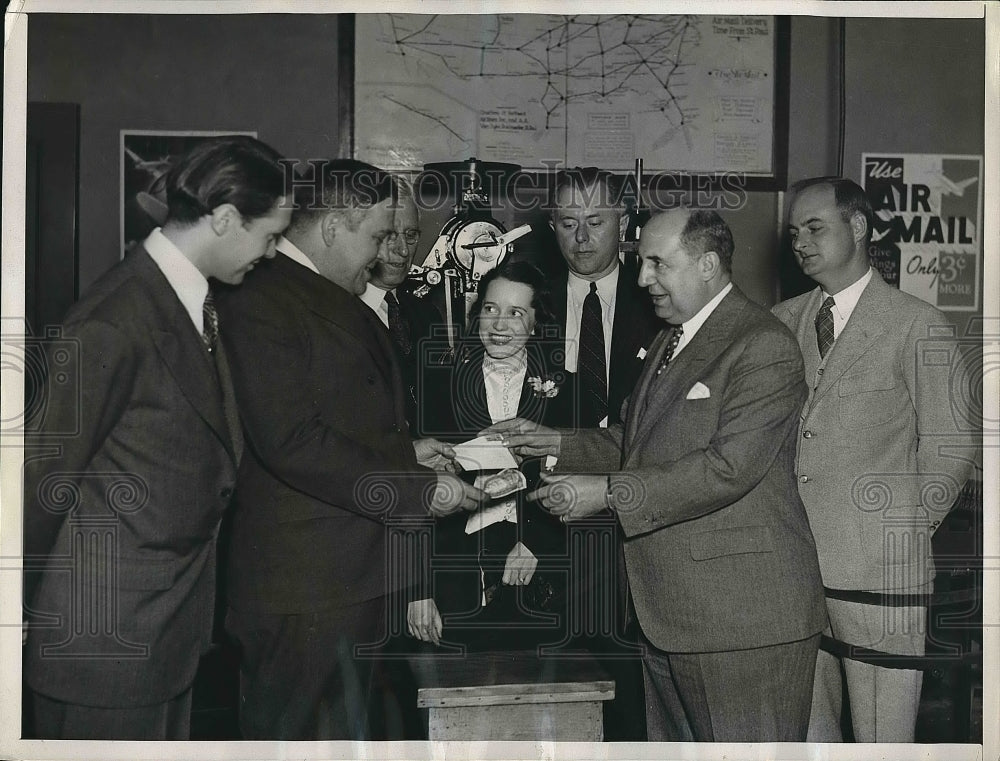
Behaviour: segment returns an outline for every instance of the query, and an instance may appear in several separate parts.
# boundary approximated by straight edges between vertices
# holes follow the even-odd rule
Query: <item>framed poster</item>
[[[199,142],[208,138],[229,135],[245,135],[257,138],[257,131],[198,131],[120,130],[120,240],[122,257],[132,243],[144,240],[152,230],[161,225],[166,217],[165,177],[174,158],[183,154]]]
[[[640,157],[648,174],[673,173],[711,175],[738,173],[760,190],[783,188],[786,168],[788,23],[784,17],[740,15],[614,15],[492,14],[470,15],[356,14],[352,34],[340,38],[354,53],[341,59],[352,73],[345,102],[354,102],[353,121],[341,133],[352,135],[351,155],[390,170],[418,170],[428,163],[458,161],[474,156],[480,160],[517,164],[527,171],[547,171],[557,167],[594,165],[615,172],[631,172]]]
[[[970,155],[863,153],[862,158],[862,181],[875,215],[869,253],[873,264],[888,283],[945,311],[977,311],[982,267],[982,156]]]

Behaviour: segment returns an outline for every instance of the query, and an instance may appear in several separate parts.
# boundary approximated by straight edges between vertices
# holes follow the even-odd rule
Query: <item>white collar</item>
[[[602,302],[609,306],[614,303],[620,271],[620,264],[616,261],[616,265],[611,272],[596,281],[598,296]],[[591,281],[581,277],[569,270],[567,284],[577,301],[581,303],[589,293]]]
[[[484,352],[483,359],[483,369],[485,374],[489,374],[499,372],[509,374],[515,374],[526,369],[527,361],[527,349],[523,348],[518,354],[508,358],[502,359],[494,359]]]
[[[179,248],[163,234],[161,227],[156,227],[144,241],[143,246],[165,277],[188,314],[199,333],[203,333],[203,307],[209,288],[208,281],[198,268],[187,258]]]
[[[320,274],[318,269],[308,256],[283,235],[276,244],[276,249],[282,254],[317,274]]]
[[[365,290],[360,296],[361,300],[370,308],[374,311],[378,312],[385,304],[385,298],[387,293],[394,292],[394,289],[383,289],[376,286],[370,282],[366,284]]]
[[[683,336],[681,340],[685,344],[689,343],[725,297],[732,290],[733,284],[730,282],[692,317],[682,325],[683,329]]]
[[[832,295],[835,303],[834,309],[841,321],[846,322],[851,316],[863,292],[872,278],[873,270],[870,266],[866,273],[860,278],[850,285],[835,294],[829,294],[821,288],[821,294],[823,300]]]

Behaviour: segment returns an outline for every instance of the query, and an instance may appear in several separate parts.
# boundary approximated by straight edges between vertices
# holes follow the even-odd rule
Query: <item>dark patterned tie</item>
[[[597,292],[596,283],[590,282],[590,291],[584,300],[581,319],[578,364],[583,401],[580,422],[583,427],[595,427],[608,415],[607,365],[606,360],[604,331],[600,299]]]
[[[659,376],[664,372],[672,358],[683,335],[683,329],[682,325],[675,326],[665,349],[663,356],[655,374]]]
[[[210,288],[205,297],[203,305],[203,325],[202,340],[207,350],[210,352],[214,351],[218,343],[219,331],[219,322],[218,313],[214,303],[214,296]]]
[[[219,340],[219,317],[211,289],[207,292],[203,307],[203,326],[202,340],[206,348],[211,354],[221,394],[224,414],[237,464],[241,458],[244,446],[241,424],[233,389],[231,374],[224,348]]]
[[[404,356],[409,355],[412,347],[409,335],[409,327],[407,322],[401,315],[399,304],[394,294],[390,291],[386,291],[385,298],[388,314],[388,325],[390,335]]]
[[[834,321],[832,309],[835,304],[833,296],[828,296],[824,301],[820,309],[817,314],[815,322],[818,346],[821,357],[825,357],[834,342]]]

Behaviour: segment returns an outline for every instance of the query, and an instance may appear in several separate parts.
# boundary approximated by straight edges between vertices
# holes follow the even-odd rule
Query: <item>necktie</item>
[[[241,459],[244,446],[241,424],[233,390],[231,375],[223,347],[219,340],[219,316],[215,306],[213,293],[209,289],[203,305],[203,326],[202,340],[206,348],[211,354],[220,390],[227,427],[237,462]]]
[[[580,339],[578,361],[582,396],[581,415],[581,426],[586,427],[595,427],[608,415],[607,388],[607,370],[603,322],[601,305],[595,282],[590,282],[590,291],[584,300],[580,328]]]
[[[409,327],[406,321],[401,314],[399,304],[394,294],[390,291],[386,291],[385,298],[388,314],[388,324],[390,335],[404,356],[409,355],[412,348],[409,335]]]
[[[815,322],[818,346],[821,357],[825,357],[834,342],[834,321],[832,313],[832,309],[835,304],[833,296],[828,296],[824,301],[820,309],[817,314]]]
[[[205,297],[203,305],[203,325],[202,340],[207,350],[210,352],[214,351],[218,343],[219,331],[219,322],[218,313],[214,303],[214,297],[210,288]]]
[[[657,369],[656,374],[658,376],[662,374],[670,362],[683,335],[683,326],[679,325],[674,328],[669,339],[662,359]]]

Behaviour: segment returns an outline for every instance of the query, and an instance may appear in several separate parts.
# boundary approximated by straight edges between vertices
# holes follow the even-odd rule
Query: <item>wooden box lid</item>
[[[414,656],[410,661],[418,688],[417,706],[421,708],[596,701],[611,700],[614,696],[614,684],[591,656],[582,654],[571,657],[540,657],[534,652],[500,652],[494,653],[471,653],[460,656]]]

